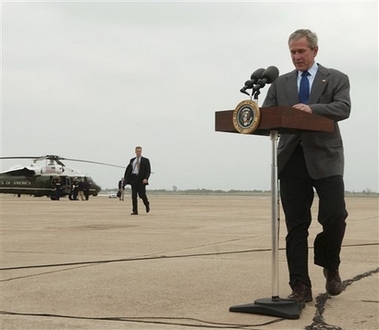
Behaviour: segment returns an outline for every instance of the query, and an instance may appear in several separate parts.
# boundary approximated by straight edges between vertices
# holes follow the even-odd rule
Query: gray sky
[[[2,114],[1,155],[6,156],[37,156],[47,154],[124,165],[134,156],[134,147],[141,144],[144,156],[150,159],[154,173],[150,180],[150,189],[172,189],[174,185],[179,189],[270,190],[271,143],[268,137],[250,135],[215,132],[215,111],[234,109],[239,102],[248,98],[239,91],[254,69],[276,65],[281,74],[293,70],[287,44],[288,36],[297,28],[309,28],[319,35],[319,51],[316,61],[325,66],[338,69],[349,75],[351,86],[352,110],[350,118],[340,123],[345,145],[345,186],[349,191],[378,190],[378,2],[188,2],[66,1],[32,2],[2,1]],[[122,169],[80,163],[66,162],[70,166],[88,173],[104,188],[114,188],[123,173]],[[29,161],[2,161],[2,171],[16,164],[29,165]],[[259,106],[263,101],[268,86],[260,94]]]

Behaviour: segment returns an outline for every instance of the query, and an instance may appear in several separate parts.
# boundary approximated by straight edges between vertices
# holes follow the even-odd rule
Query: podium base
[[[270,298],[264,298],[256,300],[250,304],[238,305],[230,307],[228,311],[232,312],[247,313],[273,316],[280,317],[288,319],[299,319],[303,308],[304,308],[305,304],[295,300],[285,299],[281,299],[278,297],[274,297]]]

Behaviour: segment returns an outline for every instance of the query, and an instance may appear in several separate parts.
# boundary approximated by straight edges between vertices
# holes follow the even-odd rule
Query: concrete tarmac
[[[147,192],[151,203],[151,211],[147,215],[140,200],[140,213],[136,216],[130,216],[131,203],[129,194],[124,202],[104,196],[93,197],[88,201],[51,200],[26,196],[0,195],[1,211],[1,283],[0,328],[5,330],[122,329],[134,330],[147,329],[165,330],[188,329],[316,329],[375,330],[379,328],[378,312],[379,306],[378,287],[378,196],[366,197],[348,196],[346,200],[349,213],[347,230],[342,250],[340,271],[346,289],[339,296],[331,297],[325,292],[325,280],[320,267],[313,265],[313,240],[321,228],[317,221],[317,198],[314,203],[313,220],[310,230],[309,264],[314,300],[301,310],[298,320],[252,313],[229,312],[231,306],[254,303],[257,299],[272,297],[271,230],[271,196],[201,195],[160,195]],[[290,293],[284,247],[285,233],[284,217],[281,212],[279,248],[279,296],[284,299]]]

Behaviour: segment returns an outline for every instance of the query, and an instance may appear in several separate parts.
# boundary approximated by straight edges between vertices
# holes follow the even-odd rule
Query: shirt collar
[[[311,76],[311,77],[315,77],[316,74],[318,70],[318,65],[315,61],[314,64],[307,70]],[[298,71],[298,77],[301,77],[301,74],[304,72],[302,71]]]

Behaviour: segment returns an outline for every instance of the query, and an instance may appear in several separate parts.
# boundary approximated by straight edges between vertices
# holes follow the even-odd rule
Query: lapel
[[[289,103],[291,106],[295,104],[299,103],[297,88],[297,70],[295,70],[286,75],[286,77],[284,89],[288,99]]]
[[[324,90],[328,84],[329,80],[329,76],[330,74],[327,69],[320,65],[319,66],[319,67],[316,75],[313,82],[312,87],[312,88],[309,99],[309,104],[312,104],[317,103]]]

